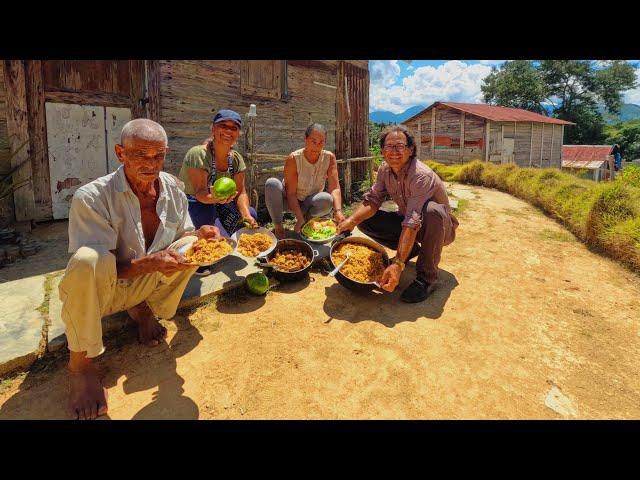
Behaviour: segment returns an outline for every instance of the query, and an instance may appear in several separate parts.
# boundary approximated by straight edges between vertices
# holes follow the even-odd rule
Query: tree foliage
[[[532,61],[517,60],[505,62],[500,69],[494,69],[490,75],[486,77],[481,88],[486,102],[492,104],[520,108],[543,114],[547,113],[543,105],[553,106],[552,116],[576,123],[565,130],[565,144],[593,144],[605,141],[604,120],[597,107],[603,106],[606,113],[618,114],[622,105],[622,93],[636,86],[634,66],[625,61],[553,60]]]
[[[640,159],[640,119],[636,119],[630,121],[618,123],[613,125],[609,125],[605,127],[605,142],[608,144],[619,144],[621,149],[623,158],[627,160]]]
[[[524,109],[541,114],[547,114],[542,104],[548,98],[548,89],[541,74],[534,66],[532,62],[523,60],[506,62],[499,71],[494,65],[491,73],[485,78],[481,89],[486,103],[502,106]]]

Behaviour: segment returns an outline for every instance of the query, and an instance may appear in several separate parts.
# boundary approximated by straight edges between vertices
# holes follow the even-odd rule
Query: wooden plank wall
[[[130,72],[130,60],[107,61],[95,60],[97,61],[57,60],[43,60],[44,86],[45,90],[50,91],[62,90],[72,92],[78,92],[82,91],[91,92],[110,93],[127,97],[131,94]]]
[[[555,125],[554,130],[554,134],[553,147],[551,157],[551,167],[557,168],[561,168],[562,160],[562,154],[563,134],[562,136],[563,126],[561,125]]]
[[[416,142],[420,142],[420,145],[416,147],[419,160],[431,160],[431,109],[427,112],[424,112],[410,121],[402,124],[412,133]],[[420,132],[419,129],[419,124],[420,126]]]
[[[531,122],[517,122],[517,127],[515,132],[514,153],[514,160],[517,165],[521,167],[528,167],[529,163],[529,158],[531,143]]]
[[[459,111],[447,108],[436,108],[435,145],[435,160],[445,164],[460,163],[460,146],[461,124],[461,116]],[[444,143],[450,144],[448,146],[442,144]]]
[[[20,222],[32,219],[34,207],[34,196],[32,178],[32,167],[30,159],[28,101],[27,97],[24,62],[20,60],[5,60],[4,65],[4,77],[7,94],[7,129],[10,149],[13,154],[10,161],[12,167],[19,167],[13,174],[13,191],[15,219]]]
[[[11,169],[10,158],[9,159],[10,152],[7,128],[7,114],[6,91],[4,79],[4,61],[0,60],[0,172],[6,172]],[[0,226],[5,227],[10,223],[14,216],[14,212],[13,195],[9,194],[0,200]]]
[[[535,122],[532,127],[531,150],[531,161],[530,163],[532,167],[539,165],[539,156],[541,144],[542,135],[543,123]]]
[[[369,76],[368,70],[361,68],[347,62],[344,67],[344,71],[348,80],[348,91],[350,118],[349,126],[350,140],[350,158],[368,156],[368,98]],[[368,172],[368,167],[366,163],[362,162],[357,162],[352,165],[351,179],[355,183],[366,179]]]
[[[463,161],[467,162],[475,160],[484,160],[484,154],[485,132],[484,128],[486,120],[469,114],[465,114],[464,140]]]
[[[489,147],[489,161],[499,163],[501,158],[497,158],[502,154],[502,124],[498,122],[491,122],[490,132]]]
[[[167,130],[171,151],[167,160],[166,169],[173,173],[177,172],[188,149],[204,141],[210,134],[211,118],[216,110],[229,107],[244,116],[253,102],[257,107],[255,153],[287,154],[304,145],[304,131],[310,122],[323,123],[328,130],[326,149],[335,151],[335,131],[336,89],[317,84],[336,85],[335,73],[328,68],[324,69],[295,65],[288,65],[288,100],[273,100],[256,97],[241,97],[240,92],[240,60],[208,61],[180,60],[180,61],[160,61],[160,122]],[[240,139],[238,147],[241,152],[245,151],[244,139]]]
[[[552,124],[543,124],[543,133],[542,156],[542,160],[539,166],[546,168],[551,165],[551,154],[552,132]]]

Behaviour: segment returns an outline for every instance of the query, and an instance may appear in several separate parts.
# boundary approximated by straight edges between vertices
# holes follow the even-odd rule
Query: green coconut
[[[231,197],[237,193],[237,186],[234,180],[228,177],[219,177],[214,183],[211,188],[211,193],[220,199],[225,199]]]
[[[264,295],[268,291],[269,287],[269,279],[264,273],[260,272],[256,272],[251,274],[246,277],[246,285],[249,292],[255,295]]]

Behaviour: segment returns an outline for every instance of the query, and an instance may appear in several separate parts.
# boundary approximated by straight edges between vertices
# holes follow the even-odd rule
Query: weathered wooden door
[[[131,109],[85,105],[54,103],[47,102],[45,106],[46,112],[47,139],[53,219],[68,218],[70,203],[74,193],[79,187],[97,178],[115,170],[119,164],[114,151],[114,145],[119,142],[119,135],[123,125],[131,118]]]
[[[514,146],[515,138],[503,138],[503,146],[501,163],[514,163]]]

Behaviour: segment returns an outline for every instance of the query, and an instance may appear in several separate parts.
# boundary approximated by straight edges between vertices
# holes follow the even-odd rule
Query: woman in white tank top
[[[265,203],[274,224],[274,232],[278,238],[284,238],[285,234],[282,222],[285,200],[289,211],[294,213],[297,220],[294,230],[298,234],[309,217],[328,215],[333,208],[333,216],[336,223],[340,223],[345,218],[341,209],[341,192],[335,155],[328,151],[323,149],[326,141],[326,130],[322,125],[313,123],[305,131],[305,147],[291,153],[285,161],[284,174],[284,183],[276,178],[268,178],[265,187]],[[328,181],[328,192],[324,191]]]

